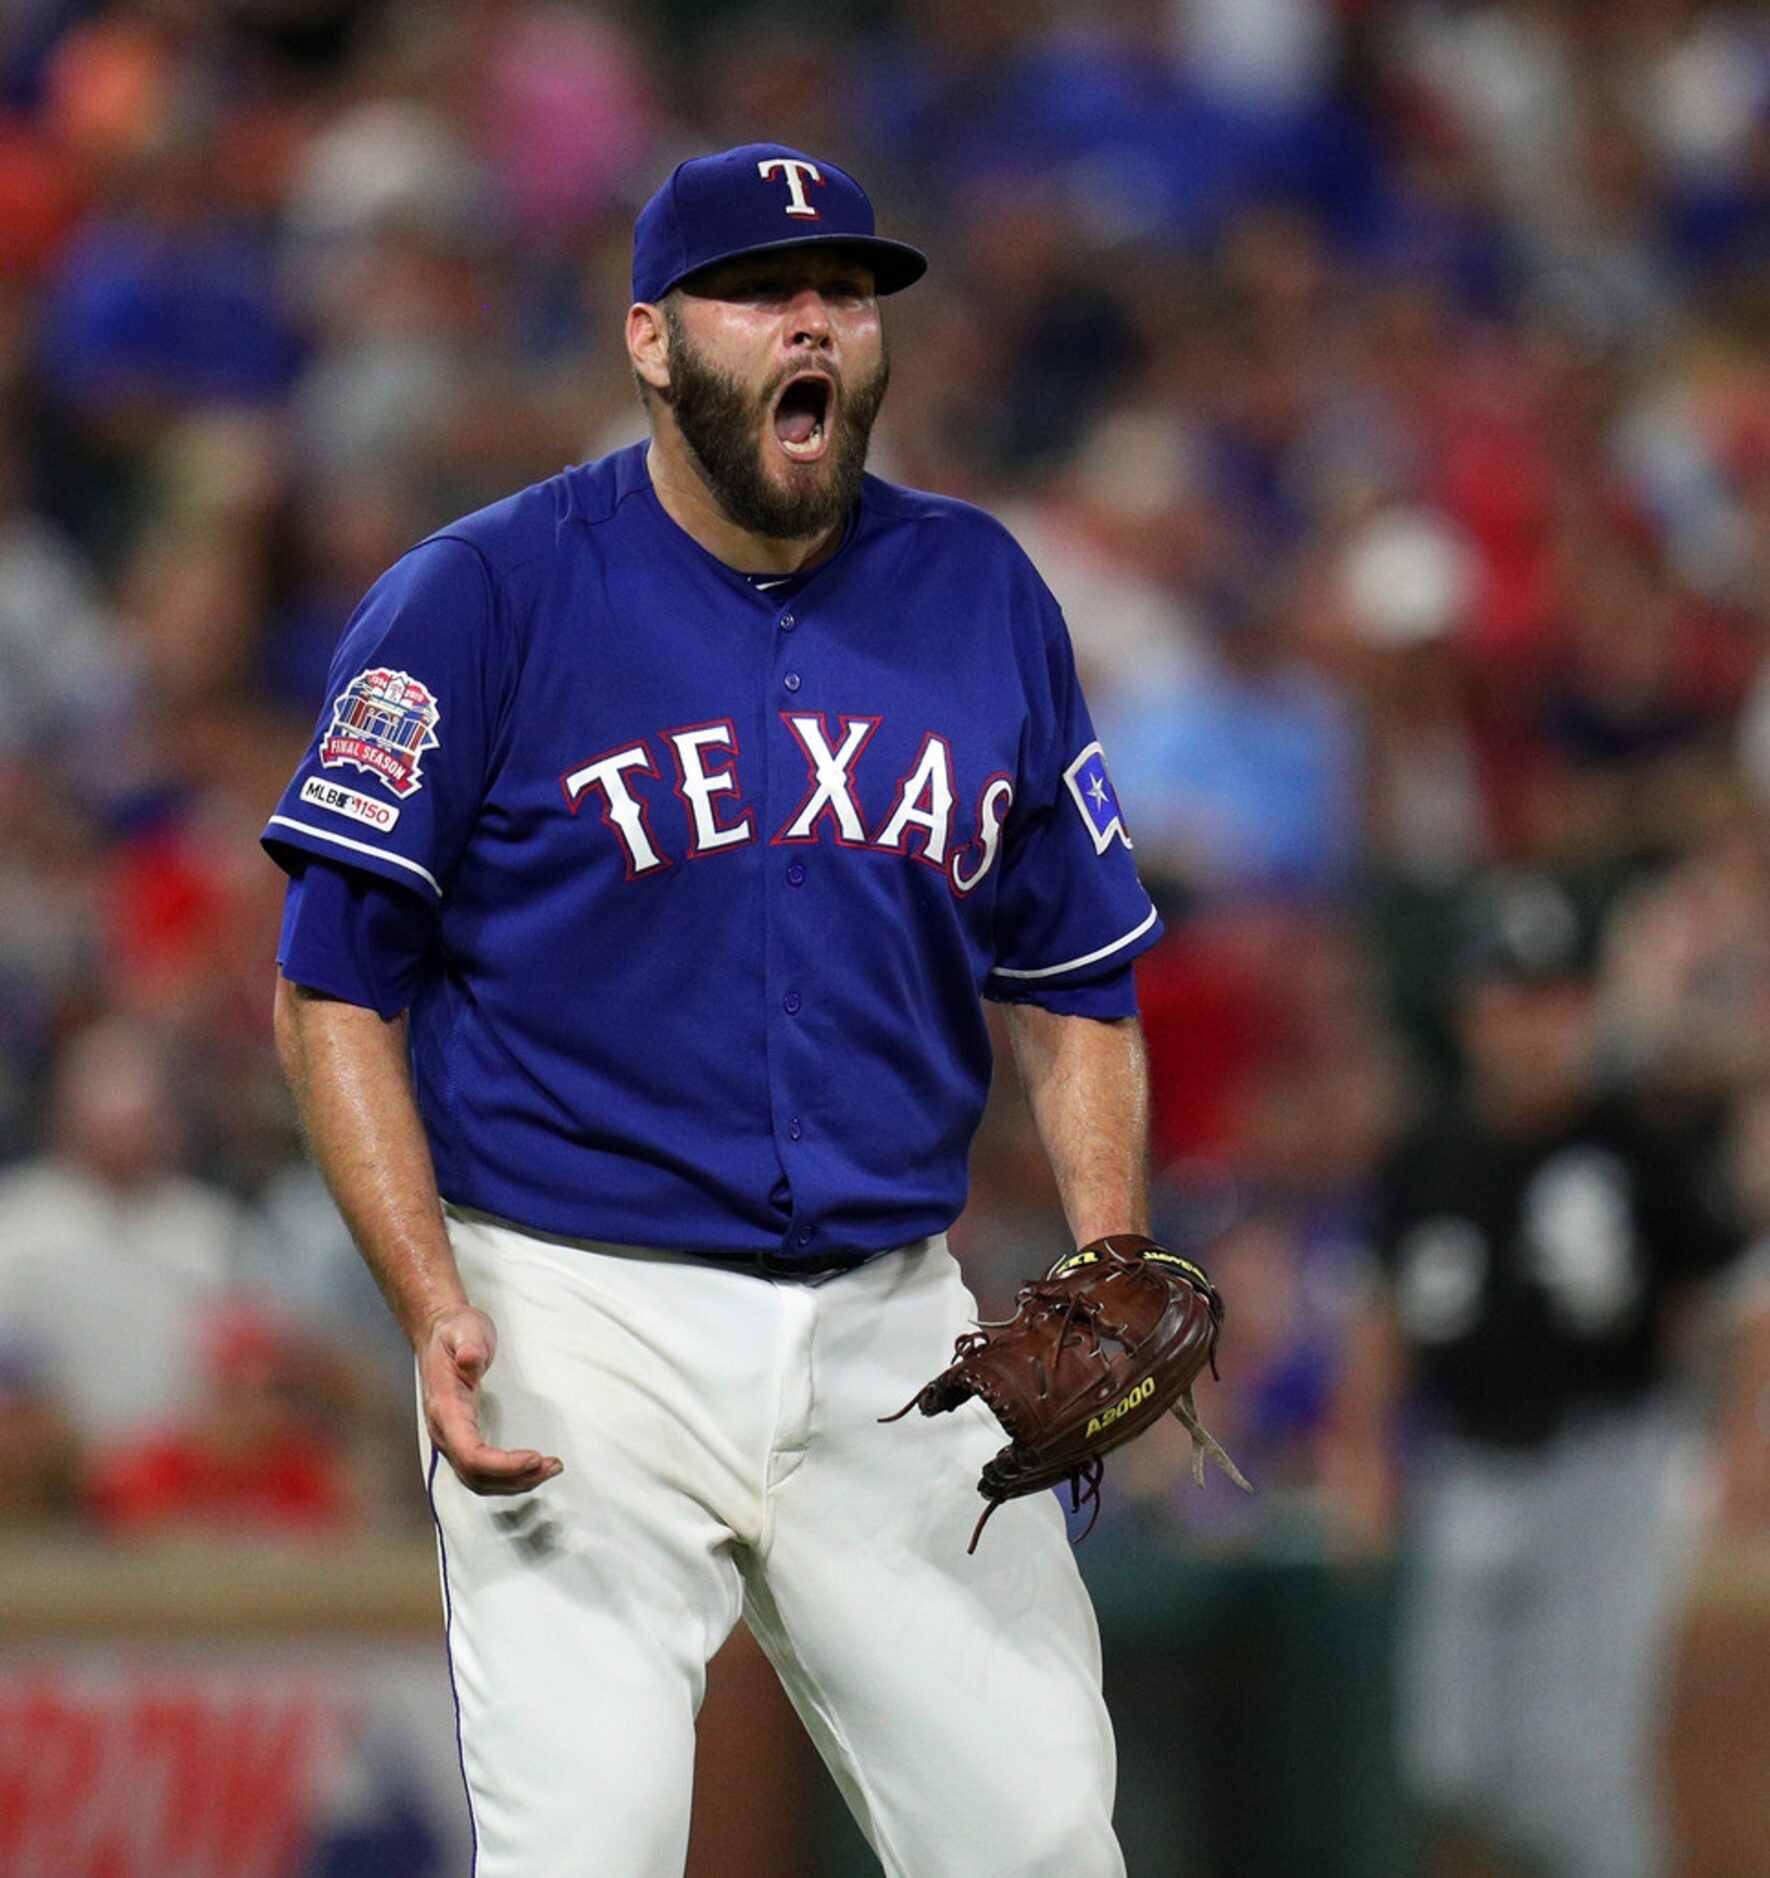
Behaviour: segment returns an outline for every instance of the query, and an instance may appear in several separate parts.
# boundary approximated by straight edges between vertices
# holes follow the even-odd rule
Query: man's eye
[[[777,301],[794,297],[801,289],[802,283],[781,277],[757,277],[737,281],[730,290],[731,297],[736,300],[756,303]],[[865,282],[857,279],[849,281],[834,281],[818,289],[826,300],[846,305],[863,303],[871,297],[871,287]]]

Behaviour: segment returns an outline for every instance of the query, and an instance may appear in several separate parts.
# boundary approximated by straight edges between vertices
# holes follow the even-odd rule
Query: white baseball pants
[[[1006,1505],[968,1558],[979,1468],[1005,1437],[977,1402],[949,1416],[879,1424],[945,1364],[975,1308],[943,1239],[928,1240],[822,1282],[774,1280],[673,1255],[555,1243],[464,1214],[449,1225],[469,1295],[495,1319],[500,1340],[483,1392],[482,1432],[494,1443],[560,1455],[564,1475],[521,1498],[475,1497],[429,1453],[465,1777],[474,1821],[478,1878],[680,1878],[688,1835],[695,1724],[707,1664],[742,1612],[891,1878],[1119,1878],[1125,1869],[1110,1826],[1115,1754],[1100,1685],[1098,1630],[1050,1494]]]

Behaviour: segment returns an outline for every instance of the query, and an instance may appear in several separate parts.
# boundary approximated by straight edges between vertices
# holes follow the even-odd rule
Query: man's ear
[[[669,384],[669,335],[662,309],[656,305],[642,302],[632,305],[627,318],[626,339],[632,368],[643,384],[658,392],[667,391]]]

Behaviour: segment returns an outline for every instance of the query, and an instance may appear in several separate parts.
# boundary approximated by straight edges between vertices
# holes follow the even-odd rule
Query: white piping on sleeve
[[[304,834],[377,859],[392,863],[418,875],[441,900],[441,888],[434,876],[421,865],[393,852],[323,829],[311,826],[281,815],[272,815],[269,823],[295,829]]]
[[[1058,964],[1034,969],[994,967],[990,975],[1022,980],[1039,979],[1054,976],[1092,964],[1120,950],[1140,937],[1157,921],[1157,910],[1152,906],[1147,916],[1132,930],[1119,939],[1088,954]]]

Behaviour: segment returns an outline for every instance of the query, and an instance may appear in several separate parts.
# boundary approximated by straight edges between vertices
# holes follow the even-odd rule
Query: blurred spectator
[[[1388,1547],[1396,1515],[1395,1416],[1411,1383],[1428,1418],[1412,1483],[1411,1571],[1400,1666],[1405,1769],[1434,1831],[1434,1871],[1528,1872],[1550,1878],[1644,1878],[1665,1868],[1655,1738],[1670,1627],[1681,1585],[1698,1443],[1674,1359],[1681,1310],[1736,1259],[1742,1235],[1715,1199],[1715,1172],[1700,1140],[1655,1129],[1633,1105],[1599,1095],[1590,941],[1572,901],[1546,877],[1516,874],[1494,880],[1473,903],[1455,999],[1468,1076],[1466,1096],[1424,1119],[1400,1146],[1379,1184],[1375,1251],[1382,1272],[1346,1342],[1329,1454],[1330,1507],[1353,1551]],[[1745,1452],[1769,1371],[1728,1392],[1722,1453]]]
[[[0,1347],[0,1470],[0,1530],[13,1531],[67,1520],[77,1508],[80,1486],[81,1447],[59,1393],[43,1373],[42,1363],[22,1340]]]
[[[1158,423],[1143,424],[1126,412],[1099,427],[1062,496],[1046,502],[1003,505],[1002,513],[1063,608],[1076,644],[1083,681],[1094,710],[1110,719],[1152,690],[1163,695],[1199,678],[1208,655],[1201,640],[1201,624],[1185,595],[1149,566],[1139,538],[1144,529],[1160,529],[1173,518],[1170,503],[1182,499],[1172,487],[1170,448],[1176,440]],[[1110,457],[1096,472],[1091,458]]]
[[[1704,839],[1657,878],[1644,884],[1621,904],[1607,934],[1602,990],[1606,1048],[1617,1071],[1648,1080],[1661,1099],[1674,1099],[1685,1111],[1754,1089],[1770,1069],[1770,830],[1738,810],[1722,815]]]
[[[206,1395],[184,1421],[100,1448],[91,1458],[86,1491],[87,1510],[109,1532],[133,1535],[182,1526],[256,1532],[325,1533],[343,1526],[351,1510],[341,1456],[325,1435],[316,1403],[305,1399],[302,1356],[292,1340],[258,1308],[236,1304],[206,1315],[202,1323]]]
[[[214,151],[193,133],[180,131],[142,151],[116,181],[116,197],[85,223],[62,253],[49,289],[45,321],[51,382],[97,436],[109,436],[173,408],[200,401],[257,402],[281,397],[292,381],[299,351],[296,336],[277,296],[268,251],[215,196]]]
[[[531,253],[552,254],[618,206],[659,125],[651,77],[626,31],[613,17],[554,3],[501,8],[478,110],[482,135],[519,237]]]
[[[1473,548],[1449,519],[1426,507],[1391,503],[1355,523],[1338,553],[1335,597],[1346,618],[1367,714],[1369,749],[1367,840],[1376,866],[1409,882],[1442,884],[1463,878],[1493,856],[1494,833],[1488,798],[1487,753],[1477,732],[1472,687],[1458,655],[1456,639],[1474,607],[1479,568]]]
[[[1188,682],[1144,696],[1101,725],[1146,879],[1155,887],[1211,896],[1271,892],[1318,896],[1345,891],[1358,852],[1360,730],[1353,703],[1330,675],[1297,655],[1285,595],[1256,583],[1251,590],[1222,596],[1212,614],[1215,658]]]
[[[127,659],[90,567],[61,530],[25,502],[26,469],[14,439],[0,433],[0,764],[27,760],[47,762],[72,782],[103,741],[127,720],[131,688]]]
[[[185,1152],[173,1073],[152,1031],[139,1020],[111,1018],[91,1025],[67,1046],[60,1057],[51,1103],[50,1151],[0,1177],[0,1324],[7,1342],[25,1348],[84,1444],[117,1440],[173,1418],[201,1400],[203,1366],[200,1314],[226,1297],[249,1223],[230,1198],[184,1173]]]
[[[97,827],[38,770],[23,764],[0,769],[0,1046],[0,1155],[10,1162],[39,1141],[46,1066],[67,1023],[86,1006],[100,968],[100,914],[105,853]]]
[[[1764,1384],[1770,1373],[1770,1083],[1761,1082],[1741,1097],[1731,1113],[1726,1143],[1727,1169],[1750,1243],[1749,1255],[1738,1266],[1723,1322],[1717,1325],[1721,1374],[1717,1405],[1717,1522],[1724,1532],[1759,1535],[1770,1531],[1770,1395]]]

